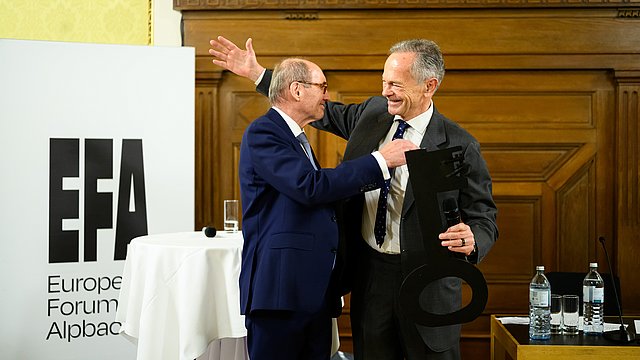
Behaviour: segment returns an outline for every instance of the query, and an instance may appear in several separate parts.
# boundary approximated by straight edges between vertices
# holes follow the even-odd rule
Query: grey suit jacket
[[[479,144],[475,138],[457,124],[443,116],[434,108],[433,115],[420,146],[430,151],[458,146],[462,146],[465,162],[471,166],[467,177],[469,185],[465,189],[439,194],[439,204],[446,197],[453,197],[457,198],[463,222],[471,227],[478,249],[477,256],[469,260],[476,263],[484,258],[498,238],[498,231],[496,221],[497,210],[492,197],[492,182],[485,162],[481,155]],[[387,99],[377,95],[368,99],[362,103],[345,105],[337,102],[329,102],[325,111],[325,117],[311,124],[316,128],[327,131],[348,140],[343,160],[353,159],[377,150],[379,143],[387,134],[393,122],[393,116],[387,112]],[[343,294],[349,290],[353,274],[358,265],[358,254],[362,251],[359,247],[366,246],[361,234],[362,212],[364,204],[364,195],[358,195],[342,202],[337,212],[341,240],[339,254],[347,259],[348,266],[340,274]],[[405,261],[407,254],[425,251],[411,184],[407,184],[400,226],[400,240],[403,271],[406,276],[415,268],[415,264]],[[423,308],[432,313],[451,313],[461,308],[461,280],[456,278],[444,278],[429,284],[420,296],[420,303]],[[425,343],[434,351],[446,350],[459,342],[461,324],[439,327],[428,327],[416,325]],[[257,90],[266,94],[271,75],[268,71]],[[443,231],[448,227],[443,215],[441,219]],[[361,305],[352,303],[353,308]]]

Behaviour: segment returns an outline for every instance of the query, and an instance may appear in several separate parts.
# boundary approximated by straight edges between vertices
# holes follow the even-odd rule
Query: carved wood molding
[[[615,260],[613,266],[618,268],[617,271],[620,276],[621,283],[636,284],[640,279],[640,275],[636,272],[623,270],[637,267],[640,252],[637,245],[638,235],[640,228],[640,149],[638,143],[640,139],[640,71],[615,71],[615,78],[617,85],[616,143],[617,183],[617,218],[616,235],[617,241],[614,245]],[[623,293],[622,304],[640,304],[640,293],[633,291],[629,294]],[[632,311],[637,311],[638,306],[634,306]]]
[[[196,84],[195,95],[196,99],[195,118],[195,181],[196,197],[195,206],[196,210],[195,229],[213,225],[221,226],[214,221],[220,217],[219,210],[215,205],[220,203],[219,195],[216,191],[216,186],[219,182],[219,175],[215,164],[219,163],[219,146],[215,141],[218,137],[218,125],[216,121],[216,115],[219,79],[207,79]]]
[[[618,105],[617,143],[618,183],[618,210],[620,223],[625,226],[640,226],[640,181],[640,149],[638,145],[640,138],[640,71],[619,71],[615,73],[618,86]]]
[[[318,9],[416,9],[443,8],[556,8],[560,7],[569,8],[600,8],[604,7],[623,8],[636,6],[640,5],[640,0],[174,0],[174,10],[255,10]]]
[[[482,146],[482,152],[487,162],[492,168],[491,174],[494,181],[546,181],[552,176],[574,156],[583,144],[535,144],[517,143],[503,144],[489,143]]]
[[[618,12],[618,18],[640,18],[640,8],[629,8],[625,9],[619,9]]]

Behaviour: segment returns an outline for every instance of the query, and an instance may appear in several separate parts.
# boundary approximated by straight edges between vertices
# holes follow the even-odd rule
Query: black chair
[[[551,291],[553,294],[564,295],[578,295],[581,305],[583,295],[582,290],[582,286],[586,273],[570,272],[550,272],[545,274],[551,285]],[[604,316],[618,316],[618,311],[613,287],[611,283],[611,275],[607,273],[600,273],[600,274],[604,281],[604,296],[605,300],[604,311]],[[615,284],[620,302],[621,300],[621,294],[619,280],[617,276],[615,276]],[[582,315],[582,305],[579,309],[580,315]]]

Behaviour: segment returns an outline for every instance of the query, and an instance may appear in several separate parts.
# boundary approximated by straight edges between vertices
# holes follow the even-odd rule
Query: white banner
[[[132,238],[140,235],[194,230],[194,49],[0,40],[0,206],[0,304],[2,324],[0,328],[0,359],[135,359],[135,346],[119,334],[120,325],[115,318],[126,246]]]

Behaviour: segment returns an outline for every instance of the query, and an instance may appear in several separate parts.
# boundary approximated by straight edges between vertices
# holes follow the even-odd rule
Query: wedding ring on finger
[[[464,238],[462,238],[461,241],[461,247],[465,246],[466,242]]]

